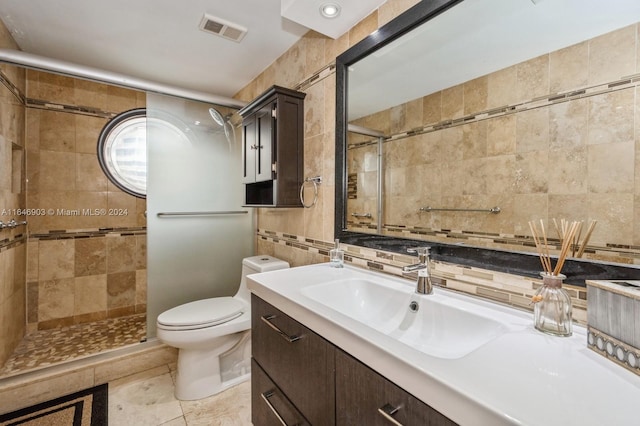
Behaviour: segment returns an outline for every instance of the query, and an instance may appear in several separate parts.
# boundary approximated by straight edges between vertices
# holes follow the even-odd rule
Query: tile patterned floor
[[[109,426],[116,426],[240,426],[251,425],[250,396],[250,380],[211,397],[195,401],[180,401],[174,398],[175,365],[159,367],[109,383]]]
[[[146,314],[140,314],[131,316],[78,325],[57,329],[38,331],[25,336],[12,355],[0,370],[0,376],[8,376],[55,364],[138,343],[146,337]]]

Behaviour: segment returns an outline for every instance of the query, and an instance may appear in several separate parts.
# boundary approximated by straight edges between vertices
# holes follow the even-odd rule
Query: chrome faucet
[[[420,247],[416,248],[410,248],[406,251],[410,253],[417,253],[418,255],[419,263],[414,264],[403,267],[403,272],[409,273],[410,272],[418,271],[418,274],[416,286],[416,293],[421,294],[432,294],[433,290],[433,285],[431,279],[429,265],[429,259],[430,247]]]

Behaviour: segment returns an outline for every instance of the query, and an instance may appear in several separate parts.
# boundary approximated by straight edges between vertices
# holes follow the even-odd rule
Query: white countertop
[[[498,317],[506,313],[522,325],[480,347],[462,358],[446,359],[429,356],[375,330],[303,295],[301,289],[328,281],[350,278],[393,281],[412,287],[414,282],[349,266],[341,269],[333,268],[325,263],[251,275],[247,277],[248,288],[255,294],[372,368],[407,391],[461,425],[581,425],[640,425],[640,378],[587,348],[585,327],[575,325],[572,337],[554,337],[539,332],[533,328],[531,313],[436,288],[434,292],[445,292],[454,297],[491,307]]]

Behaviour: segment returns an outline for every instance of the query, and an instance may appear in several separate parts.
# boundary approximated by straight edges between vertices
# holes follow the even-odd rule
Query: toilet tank
[[[250,303],[250,293],[246,286],[246,276],[250,274],[273,271],[281,269],[286,269],[290,267],[289,263],[271,256],[265,255],[257,255],[259,256],[254,256],[243,259],[241,282],[238,291],[235,296],[242,299],[248,303]]]
[[[265,255],[257,255],[259,256],[254,256],[243,259],[243,272],[246,267],[249,270],[247,274],[253,273],[273,271],[273,270],[286,269],[290,267],[289,263],[271,256]],[[243,277],[247,275],[243,273]]]

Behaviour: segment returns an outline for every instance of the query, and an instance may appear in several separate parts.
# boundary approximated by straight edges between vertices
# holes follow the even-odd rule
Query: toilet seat
[[[205,328],[214,326],[228,322],[242,315],[245,310],[245,304],[239,300],[232,297],[216,297],[187,303],[168,310],[159,315],[157,319],[157,326],[169,330],[191,330]]]

